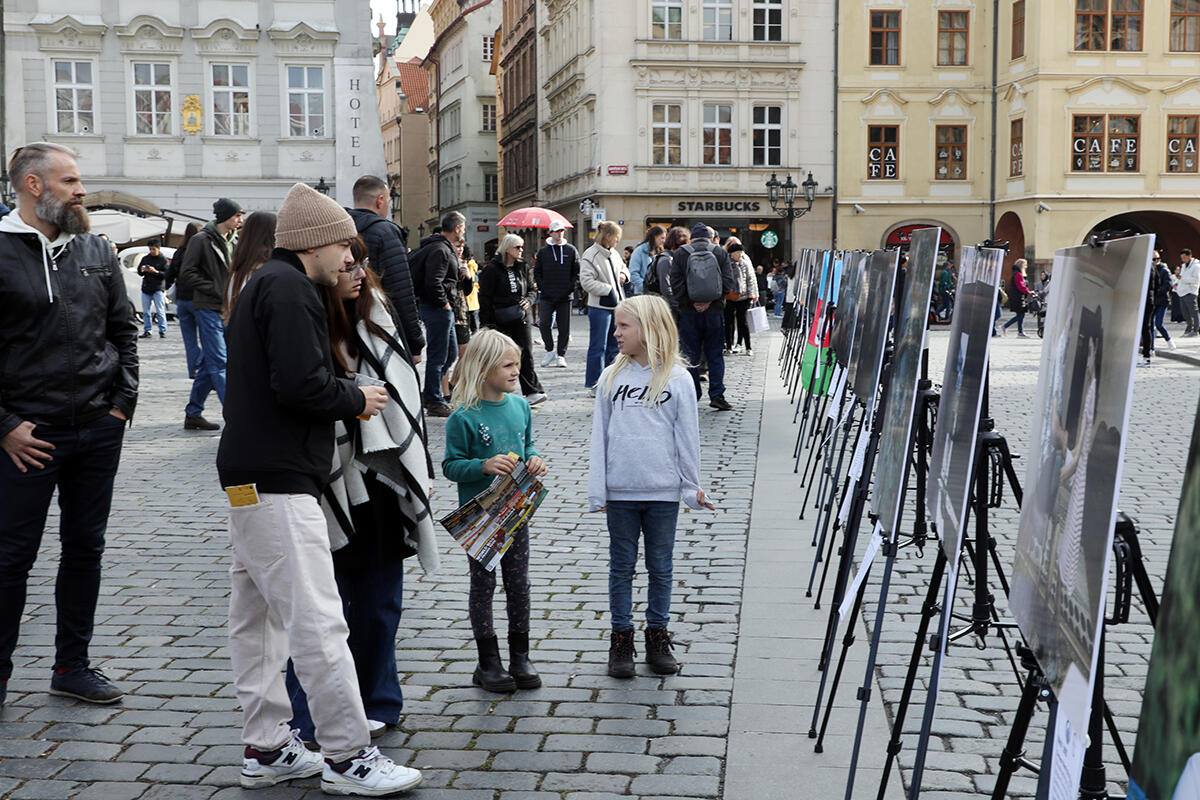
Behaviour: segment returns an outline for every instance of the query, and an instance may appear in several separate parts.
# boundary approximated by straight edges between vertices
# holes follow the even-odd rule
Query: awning
[[[104,233],[118,245],[164,235],[168,228],[169,220],[162,217],[144,217],[113,209],[99,209],[88,212],[91,222],[91,232],[97,234]]]

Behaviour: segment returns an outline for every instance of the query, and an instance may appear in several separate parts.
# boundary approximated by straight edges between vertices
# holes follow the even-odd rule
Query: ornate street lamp
[[[402,197],[400,192],[394,184],[390,191],[391,205],[391,209],[393,216],[400,214],[402,206]]]
[[[782,184],[778,180],[775,173],[772,173],[771,179],[766,182],[767,194],[772,209],[781,216],[790,220],[799,218],[811,211],[818,185],[810,171],[805,181],[797,186],[790,173]],[[796,208],[796,195],[797,189],[802,190],[802,196],[805,203],[803,207]]]
[[[326,182],[322,175],[319,180],[315,187],[314,186],[315,190],[325,195],[329,195],[330,187]]]

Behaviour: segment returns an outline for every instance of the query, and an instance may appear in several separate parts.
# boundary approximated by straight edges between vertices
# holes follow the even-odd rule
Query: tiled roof
[[[413,58],[404,62],[398,62],[396,66],[402,89],[408,100],[408,109],[410,113],[420,110],[427,110],[429,103],[429,91],[428,74],[425,69],[421,67],[421,59]]]

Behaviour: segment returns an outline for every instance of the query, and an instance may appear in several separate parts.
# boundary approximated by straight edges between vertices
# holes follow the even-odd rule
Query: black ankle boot
[[[612,631],[611,635],[608,668],[608,675],[615,678],[632,678],[635,674],[634,658],[635,654],[633,630],[624,630],[622,631]]]
[[[674,674],[678,672],[679,666],[671,651],[673,645],[667,629],[650,627],[645,630],[646,662],[656,674],[663,675]]]
[[[505,669],[500,659],[497,639],[494,635],[487,638],[477,638],[476,642],[479,655],[479,663],[473,674],[473,684],[481,687],[488,691],[502,693],[515,691],[516,685],[512,677]]]
[[[517,689],[535,689],[542,686],[542,681],[532,664],[529,657],[529,632],[519,633],[510,631],[508,635],[508,641],[510,649],[510,659],[509,670],[514,681]]]

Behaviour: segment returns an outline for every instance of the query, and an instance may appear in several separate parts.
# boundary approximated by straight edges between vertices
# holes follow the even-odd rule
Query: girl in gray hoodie
[[[626,679],[634,676],[634,632],[632,610],[632,586],[640,537],[645,537],[645,559],[649,583],[645,633],[646,661],[656,674],[672,674],[678,671],[668,630],[675,531],[680,499],[693,508],[715,509],[700,486],[698,417],[692,380],[679,361],[678,333],[670,308],[660,296],[642,295],[623,300],[614,310],[615,336],[620,354],[597,381],[589,476],[589,511],[606,510],[610,539],[610,607],[612,626],[608,675]]]

